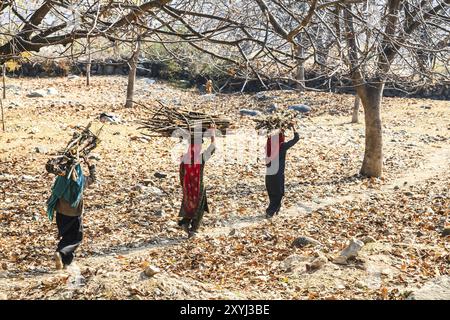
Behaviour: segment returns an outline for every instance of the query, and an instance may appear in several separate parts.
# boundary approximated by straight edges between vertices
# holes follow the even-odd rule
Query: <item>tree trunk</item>
[[[360,97],[364,108],[365,124],[365,150],[363,162],[360,172],[362,175],[370,177],[381,177],[383,166],[382,133],[381,108],[382,94],[384,87],[384,83],[373,84],[369,83],[359,90],[361,94]]]
[[[304,61],[303,56],[304,58],[304,48],[302,45],[302,37],[301,33],[297,36],[297,40],[299,44],[296,48],[296,52],[297,60],[298,66],[297,64],[296,79],[301,82],[297,84],[297,89],[301,92],[303,92],[305,88],[305,76]]]
[[[91,62],[90,58],[89,58],[86,68],[86,86],[90,86],[90,82],[91,68]]]
[[[360,99],[357,93],[355,96],[354,107],[353,105],[352,121],[350,122],[355,123],[359,123],[359,115]]]
[[[91,67],[91,48],[90,39],[88,38],[87,37],[88,55],[88,59],[86,69],[86,86],[90,86]]]
[[[134,84],[135,84],[136,72],[140,47],[140,40],[137,40],[136,47],[130,59],[130,69],[128,77],[127,95],[125,107],[129,108],[133,106]]]

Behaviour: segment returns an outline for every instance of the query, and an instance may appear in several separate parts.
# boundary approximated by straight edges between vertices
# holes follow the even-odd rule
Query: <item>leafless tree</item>
[[[3,39],[3,43],[0,47],[0,62],[16,57],[22,52],[27,51],[38,52],[41,48],[55,46],[69,46],[79,39],[102,37],[113,40],[119,36],[126,33],[128,26],[139,17],[147,16],[152,12],[169,3],[171,0],[153,0],[137,5],[132,1],[78,0],[49,0],[41,1],[37,0],[23,1],[9,0],[11,1],[0,1],[0,34]],[[12,24],[12,28],[7,27]]]
[[[143,35],[139,42],[143,46],[157,43],[164,47],[173,59],[186,59],[184,47],[188,46],[203,54],[207,54],[218,64],[214,66],[225,70],[230,76],[258,80],[265,89],[274,81],[296,83],[301,89],[312,89],[308,84],[316,79],[304,79],[305,68],[315,68],[320,70],[317,80],[337,78],[344,83],[352,85],[361,101],[364,110],[365,136],[365,152],[360,174],[376,177],[382,176],[383,154],[381,110],[383,92],[386,84],[395,85],[402,84],[403,90],[411,90],[429,83],[449,81],[449,0],[247,0],[155,0],[138,3],[134,1],[102,1],[98,0],[58,1],[29,1],[26,8],[17,1],[0,1],[0,21],[14,21],[13,26],[0,25],[0,31],[5,41],[0,46],[0,60],[8,59],[23,51],[37,51],[43,47],[54,45],[69,46],[76,41],[101,37],[113,43],[137,43],[130,28],[140,28]]]
[[[392,0],[290,1],[286,0],[220,1],[212,5],[209,1],[189,1],[190,8],[181,10],[174,4],[164,6],[160,20],[166,15],[176,19],[164,36],[176,36],[198,49],[238,65],[242,75],[251,74],[263,83],[265,79],[274,78],[296,80],[295,68],[311,60],[320,66],[327,77],[335,75],[351,81],[362,104],[364,111],[366,134],[365,153],[360,173],[366,176],[378,177],[382,175],[383,159],[381,110],[383,91],[386,83],[403,84],[411,88],[434,81],[449,81],[448,63],[449,57],[449,0]],[[326,51],[318,43],[317,30],[326,30],[328,47]],[[302,79],[296,83],[308,82]],[[177,28],[181,24],[185,29]]]

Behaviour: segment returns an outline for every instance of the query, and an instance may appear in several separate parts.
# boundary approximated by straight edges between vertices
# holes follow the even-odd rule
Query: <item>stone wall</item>
[[[8,75],[12,76],[33,77],[41,77],[64,76],[69,74],[84,75],[86,72],[86,62],[77,62],[73,64],[66,61],[53,61],[37,62],[28,62],[22,63],[19,69],[13,72],[9,72]],[[127,75],[129,70],[129,66],[126,60],[113,60],[109,59],[104,61],[93,61],[91,65],[91,75]],[[149,77],[168,77],[168,68],[164,63],[152,61],[140,61],[138,65],[137,74],[138,76]]]
[[[400,97],[423,98],[427,98],[439,100],[450,100],[450,83],[444,83],[432,84],[428,86],[424,86],[417,88],[408,88],[405,84],[391,83],[387,82],[383,94],[387,97]],[[338,93],[355,94],[355,90],[350,80],[343,80],[335,76],[331,78],[318,78],[316,73],[305,73],[307,87]],[[240,91],[245,83],[247,83],[244,92],[257,92],[265,90],[264,86],[257,80],[253,80],[245,82],[245,79],[232,79],[224,89],[225,92],[235,92]],[[285,81],[273,81],[264,83],[272,90],[275,89],[290,89],[295,88],[295,84],[293,82]],[[215,82],[219,87],[223,84],[225,80],[221,80],[220,82]]]
[[[230,79],[226,76],[204,75],[193,74],[186,71],[174,71],[166,64],[162,62],[146,60],[141,60],[138,65],[137,76],[157,78],[165,80],[181,80],[188,81],[191,86],[200,86],[206,83],[207,79],[213,79],[216,87],[223,87],[223,92],[240,92],[245,82],[245,79]],[[49,60],[44,62],[28,62],[21,65],[20,69],[13,73],[17,76],[32,77],[67,76],[70,72],[71,74],[84,75],[86,72],[86,62],[79,62],[72,64],[67,61],[61,61]],[[412,91],[400,84],[394,84],[387,83],[384,92],[384,96],[391,96],[422,98],[429,98],[443,100],[450,100],[450,84],[448,83],[431,85],[417,89],[412,93],[407,94],[405,91]],[[327,90],[338,93],[354,93],[354,89],[351,84],[350,80],[344,80],[336,75],[330,78],[321,77],[315,72],[306,72],[307,86],[313,88]],[[126,60],[118,60],[109,59],[100,61],[93,61],[91,67],[91,75],[127,75],[129,70],[129,66]],[[293,83],[273,80],[265,84],[271,89],[291,89],[295,87]],[[257,80],[252,80],[247,82],[244,92],[256,92],[265,90],[264,86]]]

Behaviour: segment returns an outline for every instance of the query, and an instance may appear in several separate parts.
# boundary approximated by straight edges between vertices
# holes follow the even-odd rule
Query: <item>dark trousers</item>
[[[282,198],[284,197],[284,185],[285,179],[284,174],[277,174],[275,175],[266,175],[265,183],[269,198],[269,205],[266,210],[266,214],[272,216],[278,213],[281,207]]]
[[[189,230],[193,232],[197,232],[199,228],[205,211],[207,211],[203,209],[205,208],[201,208],[198,212],[197,216],[193,218],[187,218],[185,217],[181,219],[178,223],[179,226],[187,225]]]
[[[82,216],[68,216],[58,213],[56,215],[56,221],[58,229],[58,234],[61,239],[60,240],[57,247],[57,251],[61,254],[62,260],[65,265],[70,265],[74,257],[74,253],[75,251],[81,243],[83,237],[82,220]]]
[[[183,230],[187,231],[188,235],[189,238],[197,233],[200,226],[201,218],[200,219],[194,218],[182,218],[178,223],[179,226],[183,228]]]
[[[191,217],[186,217],[186,212],[185,214],[183,207],[183,203],[182,205],[179,216],[183,217],[182,218],[178,223],[179,226],[187,225],[188,229],[193,232],[197,232],[199,228],[205,212],[209,213],[209,209],[208,204],[206,193],[206,189],[204,189],[202,199],[201,198],[199,207],[194,215],[194,217],[190,218]]]

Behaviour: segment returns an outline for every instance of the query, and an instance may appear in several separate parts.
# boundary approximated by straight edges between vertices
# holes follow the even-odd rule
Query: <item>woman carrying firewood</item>
[[[83,237],[82,218],[84,206],[83,205],[83,193],[84,189],[92,184],[96,181],[96,173],[95,164],[90,164],[87,159],[84,159],[89,169],[89,176],[85,176],[79,163],[74,166],[67,166],[65,175],[58,175],[53,186],[51,195],[47,202],[47,213],[50,220],[53,220],[54,213],[56,212],[56,222],[60,239],[55,254],[55,265],[57,269],[62,269],[71,264],[74,257],[74,252],[81,243]],[[51,167],[47,167],[47,171],[53,174]]]
[[[294,133],[294,138],[286,143],[285,140],[284,129],[281,129],[279,133],[268,137],[266,147],[266,170],[265,183],[270,202],[268,207],[266,210],[266,218],[271,219],[276,213],[277,215],[281,207],[281,202],[284,195],[285,187],[285,175],[284,175],[287,150],[297,143],[299,140],[299,134],[292,125],[291,127]]]
[[[215,126],[211,125],[209,130],[211,133],[211,144],[202,154],[202,142],[200,137],[198,142],[192,136],[187,153],[182,156],[180,166],[180,180],[183,192],[183,197],[179,215],[182,219],[178,223],[188,234],[189,238],[193,237],[197,232],[205,211],[209,212],[206,193],[206,188],[203,181],[204,167],[205,163],[215,151]]]

